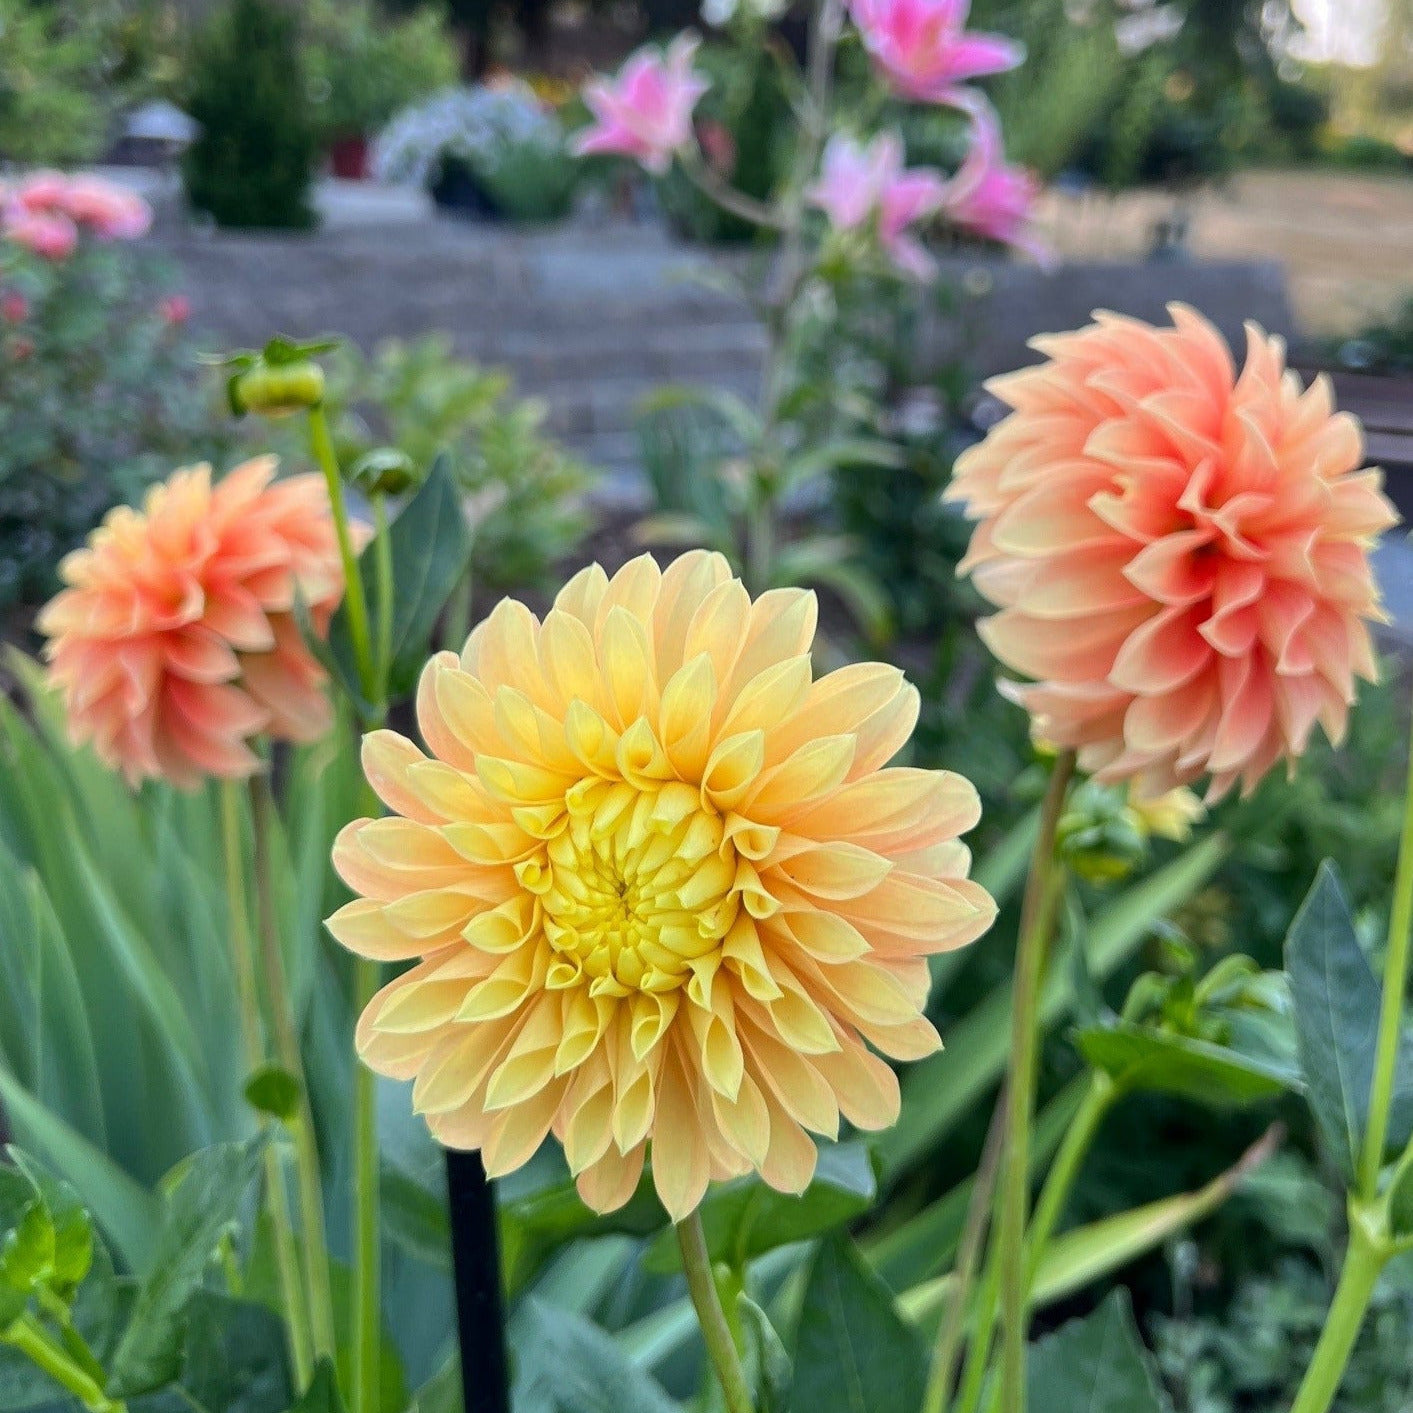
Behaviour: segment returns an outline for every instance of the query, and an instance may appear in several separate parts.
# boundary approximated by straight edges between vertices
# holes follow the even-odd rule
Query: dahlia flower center
[[[622,781],[592,780],[573,788],[566,799],[567,822],[538,856],[519,866],[522,883],[540,896],[545,933],[556,955],[545,982],[552,989],[588,983],[590,995],[625,997],[637,992],[664,993],[687,984],[696,970],[716,967],[722,939],[735,919],[740,900],[733,891],[737,861],[720,816],[703,808],[699,791],[675,781],[646,791]]]

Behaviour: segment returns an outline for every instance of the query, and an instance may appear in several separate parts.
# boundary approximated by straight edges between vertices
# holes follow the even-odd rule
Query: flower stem
[[[241,827],[241,790],[238,782],[226,782],[221,785],[222,823],[226,890],[230,919],[229,939],[240,1013],[247,1070],[252,1074],[265,1065],[265,1050],[254,962],[254,948],[248,912]],[[269,1143],[264,1154],[265,1194],[293,1368],[302,1388],[313,1374],[313,1358],[307,1294],[299,1268],[284,1176],[278,1146]]]
[[[1368,1123],[1366,1127],[1359,1174],[1359,1194],[1367,1203],[1376,1197],[1385,1152],[1396,1075],[1409,965],[1410,931],[1413,927],[1413,740],[1411,736],[1402,827],[1384,965],[1383,986]]]
[[[981,1253],[998,1170],[1002,1139],[1005,1131],[1007,1100],[1003,1093],[992,1116],[977,1172],[954,1268],[956,1281],[945,1317],[940,1324],[921,1413],[944,1413],[966,1332],[969,1297]]]
[[[1333,1402],[1361,1327],[1379,1275],[1389,1254],[1387,1245],[1377,1239],[1361,1209],[1352,1206],[1349,1245],[1334,1298],[1312,1360],[1291,1408],[1291,1413],[1327,1413]]]
[[[298,1096],[290,1127],[293,1140],[296,1184],[299,1197],[301,1240],[315,1358],[334,1355],[337,1344],[325,1223],[320,1159],[309,1091],[291,993],[287,983],[272,890],[270,840],[275,821],[275,805],[267,778],[260,776],[251,779],[250,788],[254,826],[256,887],[262,956],[276,1056],[281,1067],[296,1080]]]
[[[355,1060],[354,1092],[355,1206],[354,1257],[354,1396],[351,1413],[375,1413],[379,1403],[381,1346],[381,1276],[380,1205],[375,1076],[368,1067]],[[356,1013],[362,1014],[381,985],[381,967],[375,962],[360,958],[355,961],[354,976]]]
[[[357,556],[353,543],[341,475],[324,408],[320,403],[308,409],[308,421],[311,449],[325,477],[343,567],[349,630],[363,692],[371,699],[377,690],[367,602]]]
[[[1038,1013],[1042,981],[1062,875],[1056,865],[1055,850],[1057,826],[1075,763],[1074,753],[1066,750],[1057,757],[1042,808],[1038,838],[1023,901],[1014,986],[1006,1134],[997,1217],[997,1243],[1002,1325],[1000,1399],[1001,1413],[1024,1413],[1027,1300],[1025,1237],[1029,1191],[1029,1158],[1039,1043]]]
[[[352,1413],[375,1413],[380,1395],[381,1325],[380,1205],[375,1076],[354,1059],[354,1254],[352,1318],[353,1378]],[[381,720],[386,709],[370,636],[368,610],[360,568],[354,553],[340,471],[322,404],[314,406],[308,414],[312,450],[326,477],[344,570],[349,627],[362,687],[375,720]],[[381,969],[377,963],[358,958],[354,966],[354,1000],[360,1015],[381,985]],[[381,539],[388,540],[386,522],[380,523]],[[387,551],[375,548],[375,556],[384,556]]]
[[[1104,1119],[1122,1092],[1107,1073],[1096,1071],[1091,1078],[1090,1084],[1067,1130],[1038,1197],[1027,1234],[1026,1292],[1028,1297],[1046,1248],[1071,1193],[1080,1168]]]
[[[708,1355],[715,1370],[723,1392],[727,1413],[753,1413],[753,1402],[742,1364],[723,1308],[713,1272],[699,1212],[695,1212],[675,1225],[690,1297],[696,1311]]]
[[[376,494],[373,498],[375,525],[374,553],[375,557],[376,609],[375,700],[380,707],[387,702],[393,649],[394,585],[393,549],[389,532],[385,494]]]
[[[32,1315],[25,1314],[0,1333],[0,1343],[11,1345],[82,1403],[92,1413],[126,1413],[126,1404],[120,1400],[110,1399],[92,1375],[78,1365],[65,1351],[55,1344],[47,1332]]]

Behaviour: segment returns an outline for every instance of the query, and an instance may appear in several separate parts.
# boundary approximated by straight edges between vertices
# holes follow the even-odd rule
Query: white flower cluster
[[[427,186],[435,178],[438,166],[445,157],[456,157],[479,171],[495,171],[509,151],[532,146],[549,155],[563,148],[564,134],[561,125],[526,84],[514,82],[447,89],[398,113],[378,137],[373,152],[373,172],[380,181]]]

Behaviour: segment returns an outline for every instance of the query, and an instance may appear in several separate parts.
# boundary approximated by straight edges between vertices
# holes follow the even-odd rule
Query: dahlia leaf
[[[286,1334],[283,1319],[265,1306],[203,1290],[187,1309],[180,1396],[189,1413],[286,1413],[294,1396],[286,1352]]]
[[[1162,1413],[1167,1406],[1136,1327],[1127,1290],[1119,1286],[1088,1317],[1070,1322],[1030,1347],[1028,1365],[1028,1400],[1031,1407],[1050,1413]]]
[[[832,1237],[822,1244],[814,1260],[803,1299],[794,1354],[794,1372],[789,1407],[792,1413],[813,1413],[827,1408],[832,1413],[916,1413],[922,1402],[926,1377],[924,1350],[915,1333],[898,1314],[891,1292],[864,1262],[852,1244],[844,1237]]]
[[[755,1392],[755,1413],[786,1413],[793,1374],[792,1362],[784,1344],[766,1312],[744,1293],[737,1297],[738,1324],[744,1334],[744,1356],[747,1375]]]
[[[532,1298],[525,1301],[514,1317],[510,1330],[512,1346],[519,1352],[513,1402],[518,1413],[682,1413],[681,1406],[667,1396],[653,1378],[632,1364],[625,1353],[607,1333],[576,1315]]]
[[[276,1065],[268,1065],[259,1070],[247,1081],[244,1091],[247,1102],[260,1113],[269,1115],[285,1123],[292,1123],[298,1110],[301,1094],[301,1084],[296,1076]]]
[[[437,457],[427,477],[389,527],[394,579],[390,684],[394,697],[405,693],[413,684],[428,655],[427,646],[441,612],[469,565],[472,544],[461,497],[445,455]],[[329,630],[329,648],[340,663],[340,676],[347,682],[357,682],[345,604],[336,614]],[[359,565],[369,606],[378,604],[374,552],[371,544],[360,556]]]
[[[117,1346],[111,1368],[112,1395],[123,1399],[173,1382],[181,1368],[183,1315],[222,1239],[236,1221],[259,1170],[264,1140],[257,1138],[243,1144],[222,1144],[191,1156],[163,1181],[166,1200],[163,1223],[157,1234],[148,1271],[138,1289],[129,1323]]]
[[[1090,1027],[1078,1032],[1073,1039],[1088,1064],[1106,1072],[1127,1089],[1142,1089],[1178,1095],[1208,1106],[1242,1106],[1274,1098],[1288,1090],[1301,1088],[1301,1074],[1275,1059],[1241,1054],[1236,1050],[1201,1039],[1153,1028],[1121,1022],[1112,1025]]]
[[[1298,1050],[1310,1105],[1327,1145],[1348,1177],[1354,1174],[1363,1139],[1373,1078],[1381,988],[1361,947],[1349,906],[1332,863],[1323,864],[1286,937],[1286,964],[1293,996]],[[1389,1149],[1402,1149],[1413,1129],[1413,1050],[1405,1037],[1400,1049],[1388,1137]]]
[[[333,1363],[328,1357],[323,1357],[317,1363],[313,1377],[308,1387],[291,1407],[289,1413],[344,1413],[345,1406],[340,1393],[338,1380]]]

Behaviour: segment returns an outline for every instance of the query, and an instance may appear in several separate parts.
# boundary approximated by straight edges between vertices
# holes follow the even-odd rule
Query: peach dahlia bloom
[[[480,1149],[493,1176],[515,1169],[553,1132],[589,1206],[606,1212],[628,1201],[650,1157],[656,1191],[675,1220],[693,1211],[711,1181],[758,1171],[772,1187],[798,1193],[811,1181],[817,1154],[811,1134],[835,1135],[841,1119],[875,1130],[897,1118],[898,1082],[879,1054],[911,1060],[940,1044],[922,1009],[928,990],[927,955],[974,940],[995,913],[990,896],[966,877],[970,856],[958,837],[978,820],[976,791],[958,775],[885,765],[911,735],[919,698],[893,667],[863,663],[814,679],[810,656],[817,608],[812,594],[778,589],[753,602],[720,555],[694,551],[662,570],[646,555],[609,577],[594,565],[569,582],[542,623],[517,601],[504,600],[456,653],[438,653],[423,672],[418,699],[419,725],[431,755],[389,730],[365,738],[364,769],[392,816],[352,822],[335,843],[334,866],[358,896],[329,919],[334,936],[355,952],[381,961],[418,963],[377,994],[358,1026],[359,1052],[377,1072],[414,1081],[413,1102],[444,1145]]]
[[[63,694],[71,733],[134,784],[147,776],[191,787],[205,777],[238,778],[251,774],[260,763],[248,740],[261,733],[295,741],[315,740],[332,724],[323,671],[304,642],[295,618],[296,596],[302,597],[317,631],[324,633],[343,593],[343,575],[324,481],[310,474],[272,483],[276,459],[268,456],[245,463],[213,485],[209,466],[183,469],[149,491],[141,511],[124,506],[112,510],[84,547],[67,556],[59,568],[66,586],[39,615],[52,680]]]
[[[983,638],[1003,664],[1032,681],[1007,688],[1032,714],[1038,736],[1078,751],[1080,764],[1104,780],[1131,779],[1149,796],[1209,775],[1210,799],[1239,783],[1247,793],[1275,763],[1301,755],[1317,721],[1335,743],[1342,738],[1357,679],[1376,676],[1368,622],[1383,619],[1368,554],[1376,537],[1397,521],[1376,469],[1363,470],[1358,423],[1333,411],[1329,381],[1320,377],[1306,390],[1285,364],[1283,343],[1249,324],[1246,360],[1238,375],[1219,332],[1189,307],[1172,305],[1173,326],[1159,328],[1104,312],[1081,331],[1036,339],[1048,362],[993,380],[988,387],[1015,410],[959,460],[950,494],[980,520],[961,570],[1000,611],[980,625]]]

